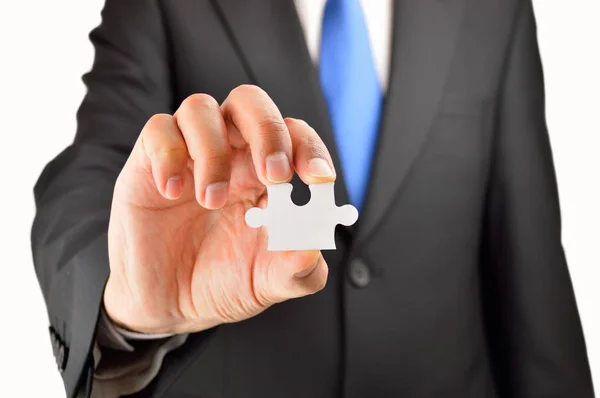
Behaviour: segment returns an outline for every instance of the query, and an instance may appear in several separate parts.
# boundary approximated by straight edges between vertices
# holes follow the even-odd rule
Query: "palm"
[[[266,252],[266,237],[264,229],[255,230],[248,227],[244,219],[245,211],[265,200],[266,189],[256,177],[249,152],[243,149],[236,149],[233,155],[233,169],[227,205],[220,210],[210,211],[200,206],[195,199],[193,191],[193,176],[190,170],[184,183],[185,191],[180,199],[173,201],[164,198],[157,191],[151,174],[145,170],[124,170],[118,182],[113,203],[113,212],[122,212],[127,215],[123,225],[110,227],[117,232],[111,240],[112,249],[129,252],[125,259],[135,259],[136,264],[120,264],[127,268],[151,267],[155,272],[144,272],[144,283],[136,285],[140,295],[153,303],[149,307],[157,309],[156,318],[164,318],[163,322],[170,322],[173,315],[172,308],[178,308],[177,315],[185,319],[193,319],[200,312],[210,308],[224,321],[236,321],[248,318],[262,311],[267,306],[268,298],[261,296],[258,279],[268,277],[270,265],[284,259],[286,253]],[[126,197],[119,188],[128,184],[138,185],[138,190],[127,190]],[[209,292],[204,287],[207,281],[211,282]],[[113,246],[123,246],[121,250]],[[235,303],[245,303],[242,307]],[[117,265],[111,260],[112,267]]]
[[[265,184],[288,181],[295,170],[306,184],[335,181],[335,175],[328,152],[317,133],[302,121],[282,118],[273,102],[264,91],[254,86],[241,86],[233,90],[221,106],[213,98],[203,94],[192,95],[183,102],[175,115],[156,114],[148,120],[116,182],[108,234],[110,273],[104,295],[105,308],[114,321],[134,330],[148,332],[190,332],[204,330],[224,322],[235,322],[254,316],[270,305],[315,293],[323,288],[327,280],[328,268],[319,251],[267,252],[266,230],[249,228],[245,222],[245,211],[254,206],[262,207],[266,198]]]

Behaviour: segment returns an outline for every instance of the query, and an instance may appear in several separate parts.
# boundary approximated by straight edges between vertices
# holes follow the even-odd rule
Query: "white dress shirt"
[[[388,85],[389,71],[390,66],[393,6],[393,0],[360,0],[368,31],[371,50],[376,70],[382,90],[385,94]],[[318,64],[321,38],[322,21],[326,0],[294,0],[299,20],[301,24],[308,49],[314,64]]]
[[[124,330],[114,326],[102,310],[99,322],[96,342],[94,348],[95,371],[92,398],[113,398],[138,392],[147,386],[157,374],[166,354],[185,343],[188,335],[145,335]],[[387,91],[390,64],[391,50],[393,0],[360,0],[366,23],[375,67],[383,93]],[[310,55],[314,65],[318,64],[320,47],[322,18],[326,0],[294,0],[294,2]]]

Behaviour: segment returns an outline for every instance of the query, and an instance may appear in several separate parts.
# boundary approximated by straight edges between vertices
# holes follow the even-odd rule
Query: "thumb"
[[[263,252],[266,258],[262,261],[257,261],[257,268],[255,272],[255,293],[261,302],[264,298],[263,304],[276,303],[313,294],[323,289],[326,285],[328,274],[328,266],[319,250],[307,251],[271,252]]]

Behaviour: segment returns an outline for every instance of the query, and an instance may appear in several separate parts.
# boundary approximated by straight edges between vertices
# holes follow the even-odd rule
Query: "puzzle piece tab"
[[[268,229],[268,251],[310,250],[336,249],[334,236],[336,224],[341,224],[347,226],[353,225],[358,219],[358,210],[353,206],[348,204],[340,207],[336,206],[334,194],[334,183],[315,184],[309,185],[311,196],[310,202],[303,206],[298,206],[291,201],[292,184],[284,183],[285,184],[271,185],[267,186],[268,198],[268,205],[266,209],[252,208],[245,213],[246,223],[253,228],[264,226]]]

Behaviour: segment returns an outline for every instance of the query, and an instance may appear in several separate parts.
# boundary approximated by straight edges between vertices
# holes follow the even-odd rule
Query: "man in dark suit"
[[[68,396],[209,397],[328,397],[589,398],[594,396],[583,335],[560,239],[559,204],[544,113],[544,89],[531,0],[401,0],[389,3],[389,26],[378,24],[358,0],[330,0],[321,7],[320,35],[315,35],[309,10],[300,1],[209,1],[107,0],[101,25],[90,35],[97,51],[93,68],[84,78],[89,90],[78,113],[78,130],[73,144],[47,166],[34,189],[38,208],[32,234],[35,267],[49,311],[51,339]],[[266,252],[267,231],[251,229],[243,222],[246,209],[266,203],[266,185],[290,181],[295,173],[293,199],[308,202],[307,184],[335,181],[337,203],[353,203],[361,210],[357,225],[336,230],[337,251]]]

